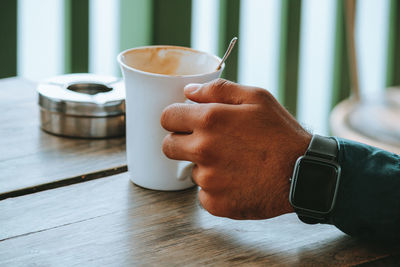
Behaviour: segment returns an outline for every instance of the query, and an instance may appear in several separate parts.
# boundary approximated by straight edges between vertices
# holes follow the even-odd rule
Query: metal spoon
[[[224,62],[225,62],[227,58],[230,54],[235,44],[238,39],[237,37],[234,37],[231,41],[223,57],[216,70],[219,70]]]

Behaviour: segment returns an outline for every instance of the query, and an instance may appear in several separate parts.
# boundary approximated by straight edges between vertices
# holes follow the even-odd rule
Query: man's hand
[[[201,205],[213,215],[239,219],[262,219],[274,217],[289,212],[293,210],[288,201],[290,185],[289,180],[293,170],[296,159],[305,153],[312,136],[303,129],[291,115],[278,103],[270,93],[260,88],[242,86],[225,80],[219,79],[206,84],[194,84],[186,87],[184,92],[187,98],[200,104],[174,104],[169,106],[162,112],[161,125],[171,133],[166,136],[163,143],[163,152],[171,159],[192,161],[196,164],[192,172],[193,179],[201,188],[198,195]]]

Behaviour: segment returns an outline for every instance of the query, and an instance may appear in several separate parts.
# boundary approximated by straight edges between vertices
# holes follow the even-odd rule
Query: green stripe
[[[297,107],[297,95],[298,75],[299,53],[299,40],[300,32],[301,10],[301,0],[281,0],[281,26],[280,33],[279,74],[279,87],[278,98],[283,105],[295,116]]]
[[[335,33],[334,56],[333,84],[332,87],[332,108],[340,101],[349,97],[351,91],[350,74],[349,63],[346,33],[345,26],[344,4],[343,0],[337,0],[336,16]]]
[[[176,45],[190,47],[191,33],[191,0],[154,0],[153,17],[154,28],[153,29],[153,44],[160,45]]]
[[[89,42],[89,0],[65,0],[65,44],[65,59],[64,57],[65,65],[65,72],[67,73],[88,72],[88,58],[89,50],[88,52]]]
[[[391,0],[390,5],[390,14],[389,19],[390,19],[388,39],[387,62],[387,67],[386,86],[400,85],[400,4],[398,0]]]
[[[222,75],[223,78],[233,81],[237,81],[238,71],[238,48],[240,44],[239,28],[240,14],[240,0],[220,0],[220,9],[219,13],[220,17],[219,24],[219,38],[218,53],[221,58],[223,56],[230,42],[233,37],[238,37],[238,41],[235,48],[232,51],[226,63],[225,69]]]
[[[0,65],[0,78],[15,76],[17,72],[17,1],[13,0],[4,0],[1,2],[0,15],[0,38],[1,42],[0,57],[1,60]]]
[[[153,2],[149,0],[120,0],[120,50],[122,51],[133,47],[149,45],[152,43],[152,38],[153,34],[152,31],[153,11],[152,13],[153,6]]]

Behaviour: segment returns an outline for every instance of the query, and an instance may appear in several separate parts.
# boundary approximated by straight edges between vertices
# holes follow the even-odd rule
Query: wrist
[[[282,196],[282,214],[290,213],[294,212],[294,208],[292,206],[289,201],[290,187],[291,186],[290,179],[292,175],[297,159],[305,154],[312,138],[312,134],[305,131],[297,139],[297,140],[292,147],[292,150],[287,154],[286,159],[286,165],[282,171],[285,175],[282,177],[284,184],[284,188]]]

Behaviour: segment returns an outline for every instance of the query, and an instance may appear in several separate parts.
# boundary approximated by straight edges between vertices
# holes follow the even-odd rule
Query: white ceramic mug
[[[183,90],[184,86],[190,83],[206,83],[219,77],[224,66],[220,70],[216,69],[221,60],[219,57],[203,52],[188,48],[172,46],[148,46],[126,50],[118,55],[118,60],[121,67],[124,79],[126,94],[126,145],[128,169],[132,182],[144,188],[159,190],[182,190],[193,186],[191,175],[191,162],[170,160],[162,153],[162,140],[169,133],[160,126],[160,119],[163,109],[172,103],[185,102]]]

